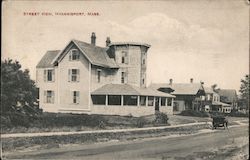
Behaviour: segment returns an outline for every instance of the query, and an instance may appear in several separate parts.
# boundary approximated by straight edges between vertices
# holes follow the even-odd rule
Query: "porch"
[[[92,104],[91,108],[91,112],[99,114],[123,115],[141,116],[153,114],[157,111],[163,112],[169,114],[173,114],[173,99],[175,96],[157,91],[147,88],[141,88],[126,84],[108,84],[91,93]]]

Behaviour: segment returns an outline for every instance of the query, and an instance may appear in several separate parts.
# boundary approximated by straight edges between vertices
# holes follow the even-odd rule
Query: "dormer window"
[[[79,60],[80,59],[80,55],[79,50],[75,49],[72,49],[70,52],[69,56],[69,60],[74,60],[72,61],[76,60]]]

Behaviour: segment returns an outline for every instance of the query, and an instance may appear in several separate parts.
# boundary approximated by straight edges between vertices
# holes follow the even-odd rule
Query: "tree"
[[[1,116],[3,116],[7,117],[11,115],[17,114],[21,114],[27,116],[33,116],[38,114],[42,112],[38,109],[37,101],[37,90],[34,81],[30,79],[29,72],[30,71],[26,69],[23,71],[21,70],[21,66],[18,61],[13,62],[13,60],[9,59],[7,60],[1,60]]]
[[[243,106],[242,107],[247,109],[248,111],[249,109],[249,75],[245,75],[244,79],[241,79],[241,84],[239,92],[240,92],[240,100]]]

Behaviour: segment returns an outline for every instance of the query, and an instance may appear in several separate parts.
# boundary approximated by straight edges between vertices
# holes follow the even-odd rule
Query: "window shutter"
[[[51,92],[52,96],[51,94],[52,98],[50,99],[52,99],[52,103],[54,103],[55,95],[54,91]]]
[[[80,101],[80,96],[79,91],[76,92],[77,100],[78,105]]]
[[[77,69],[77,82],[79,82],[80,78],[80,71],[81,70]]]
[[[72,81],[71,80],[71,69],[68,69],[68,82]]]
[[[53,68],[52,73],[52,80],[54,83],[55,79],[55,70]]]
[[[72,59],[72,51],[70,51],[69,54],[69,61],[73,60]]]
[[[47,70],[44,70],[44,82],[47,82]]]
[[[47,91],[45,89],[44,94],[44,103],[47,103]]]
[[[74,91],[71,91],[71,100],[70,100],[73,105],[74,102]]]

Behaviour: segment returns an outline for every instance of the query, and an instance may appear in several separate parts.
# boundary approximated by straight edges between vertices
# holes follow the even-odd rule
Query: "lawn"
[[[81,114],[59,113],[44,113],[36,117],[25,117],[20,115],[11,117],[7,120],[3,121],[2,128],[2,134],[9,133],[27,133],[50,132],[61,132],[80,131],[84,131],[106,129],[106,130],[115,129],[134,128],[149,127],[161,125],[168,125],[167,120],[163,119],[167,117],[163,115],[158,116],[158,120],[162,120],[164,121],[155,121],[157,116],[153,115],[154,116],[138,117],[127,116],[109,115],[95,115]]]

